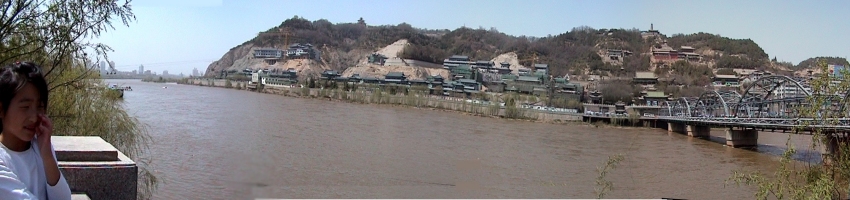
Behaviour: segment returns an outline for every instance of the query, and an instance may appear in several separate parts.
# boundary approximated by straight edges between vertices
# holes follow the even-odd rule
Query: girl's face
[[[32,140],[40,123],[38,115],[45,113],[44,106],[41,102],[40,97],[35,86],[27,82],[12,99],[9,105],[9,108],[5,108],[5,113],[0,109],[0,116],[2,119],[3,130],[2,134],[8,134],[21,140],[28,142]]]

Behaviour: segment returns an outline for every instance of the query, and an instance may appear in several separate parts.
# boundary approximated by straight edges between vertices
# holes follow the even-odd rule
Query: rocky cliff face
[[[449,71],[442,69],[442,65],[412,60],[406,62],[396,56],[406,44],[406,40],[400,40],[379,50],[371,49],[353,49],[347,50],[326,46],[318,47],[322,57],[321,61],[301,59],[283,60],[273,64],[266,63],[263,59],[255,59],[251,54],[253,50],[261,47],[248,43],[237,46],[223,55],[221,59],[210,64],[205,73],[207,77],[217,77],[221,71],[249,69],[279,69],[283,70],[291,68],[297,71],[301,80],[310,77],[319,77],[324,70],[330,69],[340,71],[345,77],[354,74],[359,74],[363,77],[383,78],[388,72],[404,72],[410,79],[425,80],[429,76],[440,74],[444,77],[449,77]],[[367,56],[374,52],[379,52],[391,58],[384,67],[367,63]]]
[[[330,69],[336,70],[341,72],[344,71],[350,67],[356,66],[356,65],[367,62],[366,56],[373,52],[372,50],[362,49],[354,49],[347,51],[345,51],[328,47],[324,47],[322,50],[322,63]]]
[[[246,44],[240,45],[231,49],[220,58],[219,60],[214,62],[209,65],[204,74],[208,77],[214,77],[219,75],[222,70],[227,70],[233,68],[235,62],[240,59],[244,58],[250,54],[253,44],[248,43]]]
[[[214,62],[209,65],[205,73],[207,77],[215,77],[219,76],[221,71],[249,69],[287,69],[292,68],[299,72],[299,77],[305,78],[311,76],[318,77],[323,70],[330,69],[343,71],[349,67],[357,65],[360,62],[365,62],[365,56],[371,52],[370,50],[356,49],[345,51],[328,47],[323,47],[319,49],[322,53],[322,61],[309,60],[305,59],[282,60],[274,64],[267,63],[262,59],[253,58],[251,54],[255,48],[261,48],[249,43],[233,48],[223,55],[219,60]]]

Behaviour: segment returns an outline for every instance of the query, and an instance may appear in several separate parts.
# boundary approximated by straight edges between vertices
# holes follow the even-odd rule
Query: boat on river
[[[108,86],[108,89],[112,91],[118,92],[118,96],[119,98],[123,98],[124,92],[125,90],[129,88],[130,87],[120,87],[116,84],[112,84]]]

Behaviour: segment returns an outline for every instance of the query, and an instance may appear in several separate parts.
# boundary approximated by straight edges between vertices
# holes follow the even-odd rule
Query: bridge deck
[[[763,118],[708,118],[686,117],[658,117],[657,119],[661,121],[674,122],[696,125],[703,125],[715,127],[729,127],[752,128],[757,128],[781,130],[795,130],[814,131],[818,129],[827,132],[846,132],[850,131],[850,118],[818,119],[809,119]]]

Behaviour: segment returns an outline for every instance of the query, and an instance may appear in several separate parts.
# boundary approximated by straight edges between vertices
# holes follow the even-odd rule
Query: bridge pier
[[[708,137],[710,136],[710,132],[711,130],[709,126],[689,125],[687,125],[687,135],[691,137]]]
[[[846,145],[850,144],[850,138],[847,137],[837,136],[833,134],[824,135],[820,144],[820,150],[823,162],[823,164],[827,165],[831,165],[833,162],[833,158],[840,156],[840,147]]]
[[[758,137],[758,131],[755,129],[745,129],[735,130],[730,128],[726,130],[726,145],[734,148],[747,147],[752,147],[757,145]]]
[[[668,122],[668,127],[667,125],[668,133],[668,134],[673,133],[685,134],[687,132],[685,124]]]

